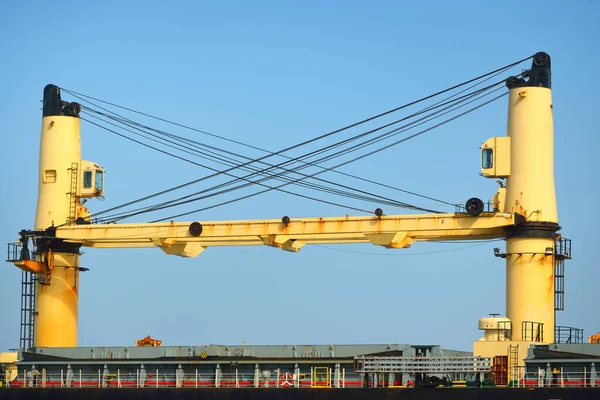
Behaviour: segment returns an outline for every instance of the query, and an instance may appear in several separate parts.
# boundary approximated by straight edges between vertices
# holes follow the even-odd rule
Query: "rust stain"
[[[324,232],[325,230],[325,222],[323,218],[321,216],[318,221],[318,228],[319,232]]]
[[[381,218],[376,218],[375,221],[375,225],[377,228],[378,232],[382,232],[382,222],[383,222]]]
[[[515,254],[516,258],[515,263],[517,263],[517,265],[522,266],[523,264],[523,258],[521,254]]]

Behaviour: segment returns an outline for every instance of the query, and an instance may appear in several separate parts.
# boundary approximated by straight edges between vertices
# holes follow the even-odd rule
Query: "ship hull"
[[[284,399],[289,400],[348,400],[361,399],[384,400],[421,400],[425,399],[430,400],[502,400],[509,398],[513,400],[539,400],[557,399],[566,400],[577,399],[588,400],[600,398],[600,388],[530,388],[526,389],[514,388],[490,388],[384,389],[305,389],[301,390],[287,389],[228,389],[224,388],[216,389],[153,389],[149,388],[139,389],[80,389],[76,388],[64,389],[0,389],[0,400],[30,400],[59,398],[66,400],[107,400],[148,400],[174,398],[181,400],[187,399],[202,400],[251,400],[255,399],[274,400]]]

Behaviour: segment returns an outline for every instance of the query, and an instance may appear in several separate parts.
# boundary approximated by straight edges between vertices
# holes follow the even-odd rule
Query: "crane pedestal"
[[[50,276],[49,282],[45,283],[46,275],[41,273],[36,284],[36,315],[35,320],[34,343],[36,347],[77,347],[78,317],[78,290],[79,268],[79,254],[59,253],[53,253],[54,263]]]

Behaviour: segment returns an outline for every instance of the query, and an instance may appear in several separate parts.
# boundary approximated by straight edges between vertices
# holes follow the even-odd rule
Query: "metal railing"
[[[385,357],[363,356],[357,356],[355,359],[355,367],[354,372],[361,373],[423,373],[432,374],[455,373],[483,373],[491,371],[492,363],[492,359],[487,357],[416,357],[412,356],[402,357]]]
[[[583,329],[565,326],[555,326],[555,343],[584,343]]]
[[[552,387],[556,388],[575,387],[596,387],[600,388],[600,375],[597,374],[594,366],[590,367],[582,367],[584,369],[564,371],[564,368],[554,368],[550,370],[546,369],[540,368],[535,372],[526,372],[524,367],[519,367],[517,377],[512,379],[509,385],[511,387]]]
[[[524,341],[539,342],[543,342],[544,338],[544,324],[539,322],[531,321],[522,321],[522,336],[521,340]]]
[[[560,259],[571,259],[572,257],[571,244],[571,240],[561,236],[556,238],[555,245],[555,256]]]
[[[7,243],[7,257],[6,261],[9,262],[19,261],[23,259],[22,256],[22,247],[21,243],[17,242]]]
[[[14,379],[9,380],[7,374],[0,373],[0,388],[242,388],[246,387],[263,388],[335,388],[356,387],[364,383],[355,376],[347,381],[345,368],[334,369],[327,367],[311,367],[309,372],[301,374],[299,369],[295,372],[283,372],[280,368],[274,371],[262,370],[255,370],[252,374],[247,370],[243,373],[237,370],[225,373],[218,370],[213,373],[201,373],[197,370],[191,370],[179,368],[175,370],[145,369],[119,369],[112,371],[100,368],[91,373],[89,367],[85,373],[82,369],[68,369],[54,370],[52,374],[45,369],[29,371],[21,370]]]
[[[293,373],[278,371],[259,371],[242,373],[237,370],[226,373],[201,373],[197,370],[156,370],[133,369],[110,371],[101,368],[91,374],[89,368],[85,374],[82,370],[63,369],[50,373],[45,369],[29,371],[23,369],[12,379],[8,379],[8,374],[0,372],[0,390],[20,388],[150,388],[304,388],[345,388],[368,387],[392,387],[392,382],[367,383],[357,375],[350,373],[347,377],[345,369],[340,369],[337,373],[328,367],[311,367],[308,373]],[[544,387],[562,388],[575,387],[600,387],[600,377],[593,366],[577,370],[571,369],[566,372],[563,368],[550,370],[541,368],[534,372],[526,372],[524,367],[519,367],[516,376],[512,376],[507,387],[523,388]],[[467,386],[452,384],[453,387]]]

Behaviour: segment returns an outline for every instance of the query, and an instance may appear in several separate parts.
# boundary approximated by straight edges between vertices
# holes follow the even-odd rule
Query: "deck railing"
[[[8,374],[0,373],[0,390],[11,388],[163,388],[298,388],[316,388],[399,387],[395,382],[367,382],[354,373],[346,374],[344,367],[336,373],[330,369],[328,373],[311,368],[309,373],[291,373],[278,370],[268,374],[258,370],[253,373],[239,371],[224,373],[201,373],[197,370],[191,372],[183,369],[163,371],[159,369],[152,370],[144,369],[133,369],[110,371],[98,369],[94,374],[77,369],[61,370],[50,375],[45,369],[32,371],[22,370],[11,381]],[[523,367],[519,367],[517,376],[512,377],[507,387],[514,388],[550,387],[557,388],[580,387],[600,387],[600,377],[596,372],[594,367],[590,368],[585,367],[581,370],[571,370],[567,372],[562,369],[553,369],[550,374],[545,368],[534,372],[525,372]],[[469,385],[454,385],[458,387]]]

